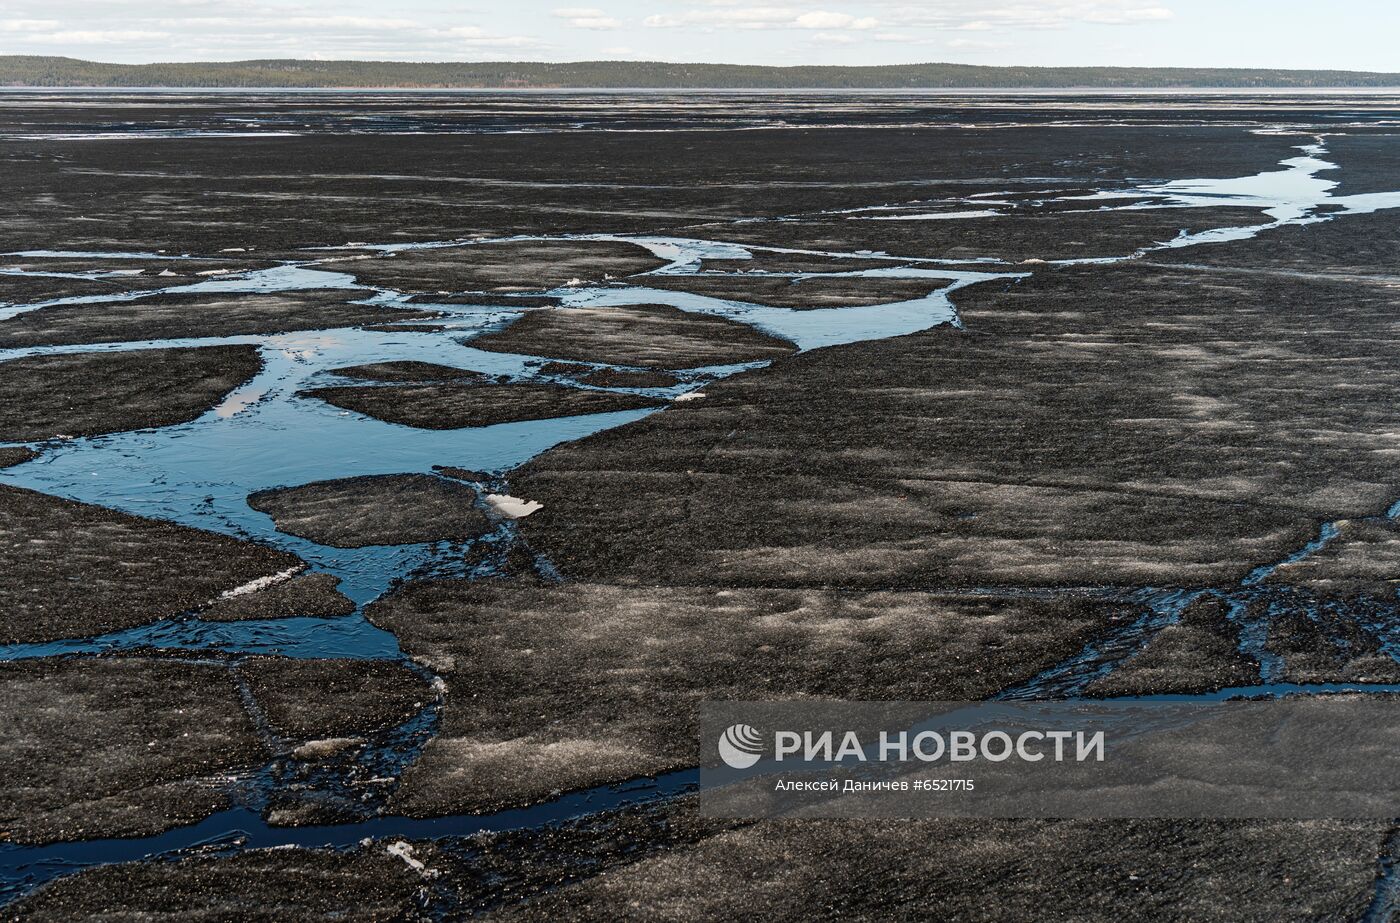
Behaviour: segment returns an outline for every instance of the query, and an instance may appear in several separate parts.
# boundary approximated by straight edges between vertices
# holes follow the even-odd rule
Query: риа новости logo
[[[761,736],[754,728],[746,724],[734,724],[727,728],[719,738],[718,749],[720,757],[725,764],[734,769],[746,769],[755,765],[761,757],[763,748]]]

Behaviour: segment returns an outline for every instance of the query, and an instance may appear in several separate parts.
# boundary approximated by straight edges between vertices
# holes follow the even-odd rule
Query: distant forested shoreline
[[[477,88],[562,89],[591,88],[688,89],[850,89],[1085,88],[1091,89],[1248,88],[1271,89],[1400,87],[1400,74],[1326,70],[1079,67],[997,67],[939,63],[878,66],[801,66],[793,67],[617,61],[554,63],[527,62],[433,63],[353,61],[277,60],[129,65],[91,62],[66,57],[0,56],[0,85],[18,87],[355,88]]]

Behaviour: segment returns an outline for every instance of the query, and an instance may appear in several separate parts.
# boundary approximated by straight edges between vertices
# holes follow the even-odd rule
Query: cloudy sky
[[[946,61],[987,64],[1317,67],[1400,71],[1400,4],[1392,0],[955,0],[581,0],[552,3],[535,0],[396,0],[392,3],[363,0],[0,0],[0,53],[65,55],[114,62],[209,60],[275,57],[417,60],[539,60],[632,59],[780,64],[856,64]]]

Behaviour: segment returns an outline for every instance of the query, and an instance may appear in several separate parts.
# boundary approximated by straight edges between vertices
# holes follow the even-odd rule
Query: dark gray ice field
[[[943,700],[1400,694],[1400,95],[230,93],[0,91],[0,880],[5,920],[788,919],[1386,921],[1400,908],[1400,825],[1369,821],[719,821],[696,812],[697,703],[718,699]]]

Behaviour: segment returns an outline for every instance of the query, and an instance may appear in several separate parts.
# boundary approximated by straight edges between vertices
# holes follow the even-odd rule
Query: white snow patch
[[[309,741],[297,747],[291,752],[296,759],[315,759],[331,755],[346,749],[358,746],[364,742],[361,738],[351,737],[337,737]]]
[[[437,877],[438,871],[428,869],[424,863],[413,857],[414,848],[409,842],[401,840],[386,846],[387,853],[400,859],[412,869],[424,877]]]
[[[886,216],[861,216],[858,220],[889,221],[919,221],[964,219],[1002,216],[1001,212],[993,210],[969,210],[961,211],[909,214]]]
[[[488,505],[498,514],[513,519],[524,518],[543,508],[543,504],[537,501],[526,500],[505,494],[488,494],[485,499]]]
[[[244,595],[262,590],[291,578],[304,569],[305,565],[297,565],[289,569],[253,580],[245,584],[222,593],[220,598],[230,598]]]

